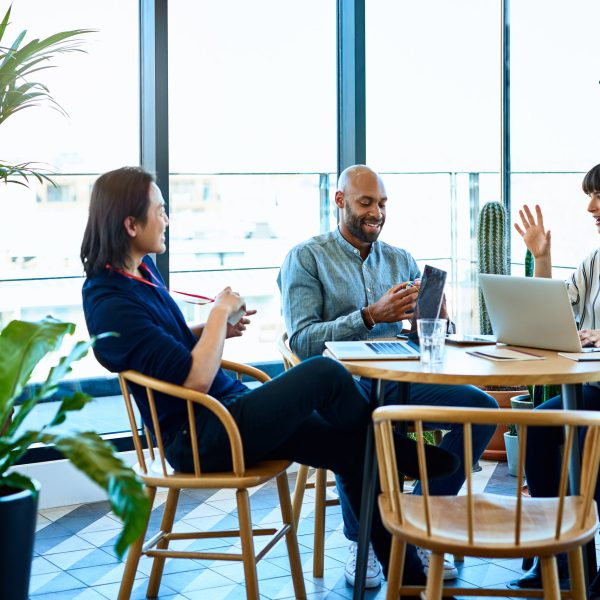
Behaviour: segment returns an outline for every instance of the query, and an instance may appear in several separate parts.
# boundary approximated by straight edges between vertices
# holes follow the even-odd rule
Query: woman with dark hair
[[[600,346],[600,247],[588,255],[566,282],[574,314],[577,321],[582,346]],[[532,427],[528,431],[525,468],[529,492],[532,497],[548,497],[557,495],[560,479],[561,449],[564,439],[562,428],[540,428]],[[550,278],[552,274],[551,245],[551,232],[544,227],[543,216],[540,206],[535,206],[535,217],[527,204],[519,211],[521,225],[515,223],[515,227],[535,259],[535,276]],[[596,165],[583,177],[582,188],[589,200],[586,209],[594,220],[596,229],[600,232],[600,165]],[[541,588],[541,565],[537,558],[533,567],[521,578],[512,582],[511,588]],[[587,410],[600,410],[600,383],[590,383],[583,386],[583,408]],[[560,553],[557,558],[561,588],[568,585],[568,568],[566,555]],[[541,404],[536,410],[561,409],[563,404],[560,395]],[[596,492],[596,502],[600,499],[598,486]]]
[[[246,317],[256,311],[248,311],[242,298],[229,287],[217,294],[205,325],[189,328],[148,254],[165,252],[165,233],[168,221],[161,192],[149,174],[138,168],[122,168],[102,175],[95,183],[90,200],[89,217],[81,249],[81,257],[87,277],[83,287],[83,307],[90,336],[113,330],[118,336],[98,340],[93,350],[100,363],[112,372],[133,369],[150,376],[210,394],[227,407],[237,424],[243,441],[246,464],[269,458],[288,459],[312,466],[330,469],[339,475],[354,509],[359,515],[364,446],[371,409],[349,373],[338,362],[322,357],[310,359],[254,390],[226,375],[220,366],[225,338],[241,334],[249,322]],[[157,410],[169,462],[176,470],[193,471],[185,404],[156,393]],[[229,445],[224,428],[208,409],[198,408],[197,415],[199,448],[206,472],[231,469]],[[427,447],[432,475],[445,476],[458,467],[457,457],[438,448]],[[386,571],[388,566],[390,538],[375,510],[372,529],[373,547]],[[415,443],[399,435],[397,448],[401,471],[414,474],[417,463]],[[425,583],[424,573],[414,547],[408,547],[404,575],[405,583]],[[151,427],[148,403],[142,390],[132,384],[132,391],[145,423]]]

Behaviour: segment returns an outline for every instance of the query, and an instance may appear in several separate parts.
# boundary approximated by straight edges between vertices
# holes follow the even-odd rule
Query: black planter
[[[13,494],[9,489],[0,490],[0,598],[14,600],[27,600],[29,593],[29,586],[37,513],[38,496],[27,490],[15,490]],[[34,484],[39,493],[39,483],[34,481]]]

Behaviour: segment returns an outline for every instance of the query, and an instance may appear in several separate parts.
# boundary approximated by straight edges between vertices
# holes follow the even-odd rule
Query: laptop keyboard
[[[398,342],[367,342],[366,345],[377,354],[383,354],[387,355],[392,354],[403,354],[412,355],[417,352],[405,344]]]

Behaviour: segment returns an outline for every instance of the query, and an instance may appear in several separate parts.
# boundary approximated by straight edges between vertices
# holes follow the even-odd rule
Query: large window
[[[204,294],[215,294],[228,284],[241,293],[249,306],[259,311],[244,338],[226,344],[226,357],[255,361],[279,359],[275,342],[283,327],[276,278],[285,254],[294,244],[330,228],[332,222],[330,173],[336,170],[336,26],[335,1],[312,0],[300,4],[270,0],[218,2],[191,0],[169,1],[169,106],[171,189],[170,261],[171,281],[181,289],[195,289]],[[202,311],[189,306],[184,308],[190,317],[202,318]]]
[[[370,166],[384,173],[389,200],[387,222],[381,238],[405,248],[415,256],[421,268],[429,262],[449,271],[449,301],[451,312],[461,328],[468,331],[474,327],[472,270],[474,258],[472,239],[472,205],[500,199],[499,178],[488,173],[500,171],[500,2],[475,0],[428,0],[424,2],[392,2],[388,0],[370,0],[366,5],[367,158]]]
[[[36,161],[58,174],[54,177],[56,186],[35,183],[29,188],[17,185],[0,186],[0,205],[3,217],[0,221],[0,326],[15,318],[33,320],[49,315],[78,324],[75,336],[65,342],[63,352],[77,339],[88,338],[81,307],[81,286],[83,282],[79,251],[86,219],[91,186],[98,173],[127,164],[139,164],[139,99],[138,2],[134,0],[107,0],[83,3],[77,0],[57,0],[51,4],[32,0],[20,0],[13,4],[10,24],[4,39],[14,40],[20,31],[27,29],[27,39],[47,36],[63,30],[86,28],[97,30],[83,37],[82,49],[86,52],[58,56],[55,69],[46,70],[39,78],[49,87],[52,95],[68,113],[67,118],[48,106],[23,111],[3,123],[0,153],[2,160],[14,162]],[[91,355],[77,364],[70,377],[76,380],[105,373]],[[42,378],[55,358],[42,363],[33,378]]]
[[[172,288],[213,295],[229,284],[259,311],[245,337],[227,343],[227,357],[252,362],[279,360],[275,342],[283,327],[276,276],[285,255],[294,244],[335,226],[336,119],[336,1],[314,0],[292,3],[279,0],[168,0],[168,111],[169,133],[170,242],[167,255]],[[428,262],[448,270],[450,309],[463,331],[477,331],[475,230],[480,205],[500,198],[501,0],[425,0],[421,2],[367,0],[366,5],[366,143],[368,164],[383,174],[389,197],[388,218],[381,239],[410,250],[422,267]],[[39,161],[56,171],[56,187],[40,184],[0,188],[0,326],[14,318],[37,319],[47,314],[79,324],[76,338],[87,337],[81,309],[82,268],[78,257],[91,187],[98,174],[126,164],[140,164],[139,0],[56,0],[52,5],[34,0],[20,0],[14,4],[10,28],[14,36],[24,28],[34,37],[74,28],[96,29],[83,40],[85,53],[62,56],[43,79],[69,116],[47,108],[26,111],[1,126],[0,158],[10,161]],[[586,200],[580,190],[582,174],[600,160],[596,148],[600,97],[594,35],[600,7],[594,0],[511,2],[511,82],[512,218],[523,203],[541,203],[553,233],[555,276],[563,276],[597,245],[597,233],[585,210]],[[74,367],[72,380],[109,377],[91,356]],[[522,274],[523,244],[513,231],[512,254],[513,274]],[[204,320],[208,309],[182,303],[187,319]],[[101,426],[106,432],[120,429],[118,419]]]
[[[600,161],[597,141],[600,135],[600,93],[596,31],[600,13],[600,4],[592,0],[576,0],[567,4],[556,0],[528,0],[511,3],[511,127],[512,149],[512,210],[514,219],[523,204],[540,204],[545,214],[545,223],[553,234],[553,259],[556,277],[564,276],[570,269],[556,268],[577,266],[584,256],[598,247],[598,235],[593,220],[586,213],[587,200],[581,190],[582,175]],[[514,263],[523,263],[524,247],[518,236],[513,235],[512,258]]]

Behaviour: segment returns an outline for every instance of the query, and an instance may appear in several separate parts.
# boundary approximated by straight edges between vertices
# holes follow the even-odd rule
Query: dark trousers
[[[287,459],[314,467],[326,468],[336,473],[353,510],[360,514],[365,439],[371,411],[367,399],[358,388],[349,372],[337,362],[327,358],[317,357],[305,361],[260,387],[244,393],[222,399],[238,425],[244,446],[246,464],[250,465],[262,459]],[[202,410],[197,419],[202,468],[206,471],[228,470],[232,467],[229,445],[224,429],[213,414]],[[174,469],[193,472],[188,431],[184,427],[167,446],[167,456]],[[388,568],[391,537],[384,528],[378,510],[374,510],[371,537],[374,549],[386,573]],[[422,573],[422,567],[411,546],[406,555],[406,571],[415,570]]]
[[[526,477],[529,490],[532,497],[551,497],[558,493],[560,479],[561,455],[561,447],[564,442],[564,427],[528,427],[525,467]],[[600,411],[600,388],[588,385],[583,385],[583,409]],[[556,396],[541,405],[535,410],[562,409],[562,397]],[[600,498],[599,490],[600,480],[596,488],[595,498],[597,502]],[[585,431],[580,431],[581,438]]]

